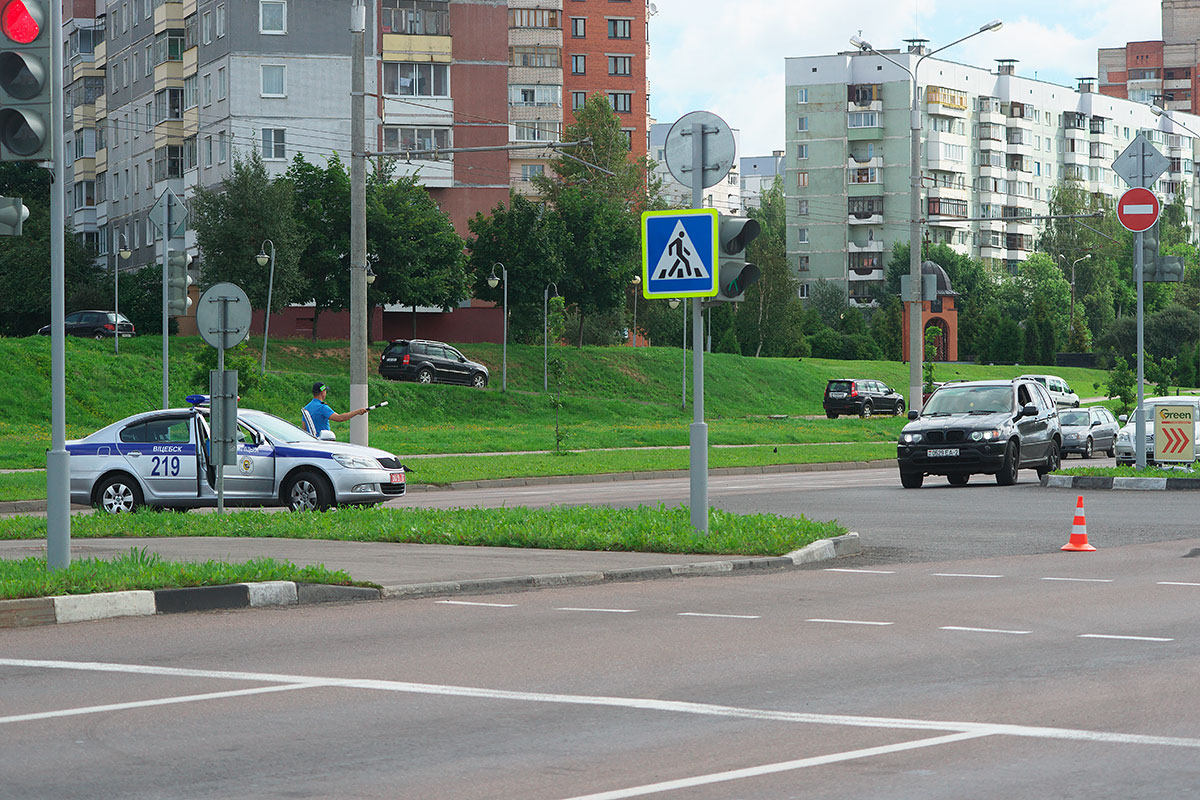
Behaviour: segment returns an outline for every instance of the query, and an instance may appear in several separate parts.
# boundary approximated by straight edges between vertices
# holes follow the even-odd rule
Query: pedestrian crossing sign
[[[714,209],[688,209],[664,211],[647,211],[642,214],[643,294],[646,298],[714,297],[718,291],[717,276],[719,227],[718,212]]]

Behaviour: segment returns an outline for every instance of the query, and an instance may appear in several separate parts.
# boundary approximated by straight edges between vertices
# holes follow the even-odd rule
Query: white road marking
[[[1082,578],[1060,577],[1043,577],[1042,580],[1047,581],[1076,582],[1087,582],[1110,583],[1114,581],[1111,579],[1094,579]]]
[[[1200,583],[1183,582],[1161,581],[1157,585],[1182,586],[1200,586]]]
[[[133,709],[192,702],[222,699],[298,689],[313,688],[321,684],[297,683],[282,685],[156,699],[94,706],[0,717],[0,724],[4,724],[54,718]]]
[[[1124,635],[1091,634],[1082,634],[1078,638],[1108,639],[1117,640],[1143,641],[1154,642],[1170,642],[1175,640],[1172,638],[1152,637]]]
[[[1180,747],[1200,750],[1200,739],[1007,724],[877,717],[769,710],[647,698],[556,694],[383,680],[323,677],[272,673],[208,670],[99,662],[85,662],[0,658],[0,666],[67,670],[276,683],[283,687],[261,687],[245,691],[175,698],[182,701],[268,691],[272,688],[344,688],[426,695],[617,708],[765,721],[823,724],[894,730],[946,731],[959,734],[1000,735],[1027,738]],[[53,712],[58,716],[90,712],[86,708]],[[170,703],[171,698],[146,703]]]
[[[995,633],[1004,634],[1022,635],[1031,633],[1031,631],[1021,630],[1013,630],[995,629],[971,627],[947,626],[942,626],[940,630],[967,632]]]
[[[1003,578],[1003,575],[995,574],[979,574],[957,573],[934,573],[934,577],[947,577],[970,578],[977,578],[994,579]]]
[[[466,606],[492,607],[501,608],[509,608],[516,607],[516,604],[494,603],[462,601],[447,600],[435,601],[439,604],[444,604]]]
[[[617,800],[706,785],[749,778],[810,767],[836,763],[928,747],[938,746],[991,735],[989,731],[983,730],[936,737],[837,753],[715,773],[574,797],[566,800]]]
[[[679,616],[737,619],[761,619],[760,615],[744,615],[722,614],[709,613],[691,612],[680,612]]]
[[[605,613],[636,613],[636,610],[632,609],[597,608],[564,607],[555,609],[559,611],[584,612]]]
[[[889,626],[894,624],[893,622],[871,621],[836,619],[816,618],[806,619],[807,622],[822,623],[875,626]]]
[[[895,571],[885,570],[855,569],[845,568],[827,568],[823,571],[849,573],[872,574],[895,574]]]

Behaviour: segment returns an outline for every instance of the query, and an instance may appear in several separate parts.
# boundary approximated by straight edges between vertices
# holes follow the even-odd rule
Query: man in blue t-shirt
[[[322,382],[316,382],[312,389],[313,399],[301,409],[305,429],[313,435],[319,437],[322,430],[329,430],[329,421],[346,421],[356,416],[367,413],[368,408],[360,408],[354,411],[339,414],[334,412],[330,406],[324,402],[327,395],[327,386]]]

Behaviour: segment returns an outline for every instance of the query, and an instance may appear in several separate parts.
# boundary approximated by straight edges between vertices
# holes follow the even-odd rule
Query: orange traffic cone
[[[1078,497],[1072,532],[1068,543],[1061,548],[1062,551],[1079,552],[1091,552],[1097,549],[1088,543],[1083,499],[1082,495]]]

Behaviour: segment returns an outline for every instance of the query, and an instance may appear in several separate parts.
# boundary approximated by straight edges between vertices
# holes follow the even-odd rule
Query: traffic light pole
[[[699,533],[707,535],[709,531],[707,482],[708,472],[707,448],[708,444],[707,427],[704,414],[704,362],[702,300],[697,297],[692,299],[693,337],[693,420],[689,431],[690,451],[689,464],[690,486],[690,517],[693,528]],[[705,158],[704,135],[704,124],[695,123],[691,125],[692,147],[692,208],[702,208]]]
[[[65,430],[65,262],[64,258],[65,212],[65,174],[62,138],[64,111],[62,56],[62,2],[50,2],[50,52],[49,65],[51,98],[50,135],[55,141],[52,152],[53,180],[50,191],[51,387],[52,392],[51,415],[52,441],[47,456],[47,567],[52,570],[68,568],[71,559],[70,544],[69,454],[66,449]]]
[[[350,409],[368,407],[367,366],[367,317],[366,248],[367,244],[365,198],[366,193],[365,158],[365,35],[366,5],[360,0],[356,0],[351,9],[352,64],[351,68],[351,223],[350,258]],[[350,420],[350,439],[353,444],[367,445],[369,436],[367,415],[359,415]]]

